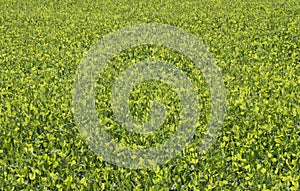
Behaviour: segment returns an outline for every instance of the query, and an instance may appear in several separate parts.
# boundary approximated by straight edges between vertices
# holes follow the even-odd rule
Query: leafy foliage
[[[17,1],[7,0],[0,2],[1,11],[0,20],[0,145],[0,187],[7,190],[154,190],[299,190],[300,173],[300,138],[300,100],[299,96],[300,78],[300,16],[300,5],[298,0],[244,1],[182,1],[117,1],[112,2],[87,0],[83,1]],[[106,69],[106,76],[99,76],[97,99],[97,106],[100,122],[111,126],[112,130],[107,130],[115,139],[124,144],[146,147],[152,144],[158,144],[176,130],[176,116],[178,112],[178,99],[170,87],[155,81],[139,85],[132,93],[130,106],[134,117],[141,120],[147,120],[147,112],[149,100],[159,98],[169,105],[169,121],[174,122],[158,133],[147,137],[130,134],[113,122],[109,109],[101,110],[103,104],[109,108],[108,102],[110,81],[129,64],[133,64],[134,60],[150,57],[167,59],[176,64],[191,78],[193,83],[201,85],[197,92],[200,96],[200,107],[203,112],[199,119],[200,125],[193,142],[177,157],[156,169],[133,170],[120,168],[105,162],[101,157],[92,153],[82,140],[74,123],[72,107],[72,87],[76,70],[84,54],[105,34],[128,25],[153,22],[170,24],[196,35],[211,52],[222,72],[227,92],[227,112],[223,127],[215,144],[203,154],[198,153],[197,144],[209,119],[209,91],[200,72],[196,70],[190,62],[171,50],[157,46],[142,46],[123,52],[115,58]]]

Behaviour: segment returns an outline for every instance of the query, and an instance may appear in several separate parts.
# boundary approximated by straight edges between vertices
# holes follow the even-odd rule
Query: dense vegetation
[[[30,0],[26,1],[2,0],[0,4],[0,137],[0,188],[7,190],[187,190],[299,190],[300,174],[300,35],[300,0],[231,1],[197,0],[137,1],[129,0],[112,2],[87,0],[75,1],[48,1]],[[193,141],[177,156],[165,164],[153,169],[132,169],[124,168],[108,163],[100,156],[92,152],[83,140],[75,124],[72,106],[72,90],[77,69],[85,53],[105,35],[123,27],[141,23],[162,23],[175,26],[198,37],[213,56],[217,65],[221,70],[226,89],[226,101],[227,111],[223,125],[213,146],[203,153],[199,153],[197,146],[209,118],[209,91],[201,74],[188,60],[172,50],[158,46],[140,46],[123,52],[116,56],[105,69],[105,74],[99,77],[96,103],[100,118],[99,122],[110,127],[106,130],[120,143],[133,147],[147,147],[159,144],[165,139],[172,136],[176,128],[176,117],[178,113],[178,98],[172,89],[165,84],[154,81],[140,84],[131,95],[131,108],[134,117],[146,122],[149,117],[147,112],[149,100],[159,99],[167,105],[171,103],[165,126],[162,131],[150,136],[141,136],[129,133],[114,121],[108,104],[109,88],[126,65],[133,64],[132,58],[138,60],[147,57],[162,58],[174,63],[187,75],[192,79],[193,84],[203,84],[196,91],[201,99],[198,107],[202,110],[199,127]]]

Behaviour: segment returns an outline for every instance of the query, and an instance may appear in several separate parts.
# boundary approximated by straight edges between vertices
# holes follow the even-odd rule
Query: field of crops
[[[240,0],[236,1],[224,0],[166,0],[140,1],[128,0],[106,1],[80,0],[76,1],[38,0],[17,1],[13,0],[1,0],[0,6],[0,190],[295,190],[300,190],[300,12],[300,0]],[[94,97],[99,123],[116,143],[132,149],[145,149],[159,146],[174,136],[179,128],[181,111],[181,98],[171,86],[159,80],[150,80],[139,83],[129,95],[128,109],[132,118],[141,123],[151,122],[152,103],[156,100],[160,101],[166,110],[166,116],[160,127],[149,134],[144,134],[130,131],[117,121],[111,101],[115,94],[111,90],[118,79],[127,68],[134,68],[136,63],[150,58],[168,61],[189,78],[198,97],[195,107],[199,112],[195,134],[178,154],[160,165],[147,168],[132,168],[112,162],[94,150],[83,137],[84,122],[77,123],[79,106],[74,107],[74,94],[80,90],[74,91],[74,87],[81,63],[91,48],[107,35],[124,27],[149,23],[163,24],[175,27],[195,36],[211,54],[215,64],[220,70],[226,93],[223,121],[212,144],[204,150],[200,146],[210,120],[213,118],[212,91],[201,70],[187,57],[174,49],[157,44],[145,44],[126,49],[113,57],[98,75]],[[140,156],[117,156],[119,163],[131,161],[132,166],[140,164],[135,158]],[[108,143],[98,140],[97,144],[106,147]]]

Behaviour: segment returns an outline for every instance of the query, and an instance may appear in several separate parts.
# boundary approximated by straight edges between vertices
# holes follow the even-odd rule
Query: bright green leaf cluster
[[[194,0],[158,1],[94,1],[90,0],[82,1],[40,1],[36,0],[20,1],[6,0],[0,2],[0,149],[0,188],[4,190],[295,190],[299,190],[300,172],[300,46],[300,0],[228,1],[198,1]],[[138,61],[150,58],[166,60],[180,68],[197,88],[201,113],[199,117],[199,126],[192,142],[176,157],[166,164],[153,169],[134,170],[121,168],[108,163],[92,152],[82,139],[74,123],[72,104],[72,91],[75,74],[81,60],[91,46],[106,34],[122,27],[138,23],[163,23],[173,25],[197,36],[211,52],[222,72],[227,92],[227,112],[224,123],[217,140],[211,148],[201,155],[197,149],[210,118],[210,91],[200,71],[187,58],[175,51],[158,45],[142,45],[122,52],[114,57],[104,70],[104,75],[100,76],[97,85],[96,100],[99,122],[105,126],[105,130],[118,142],[133,148],[144,148],[157,145],[173,135],[177,128],[180,109],[179,99],[175,92],[166,84],[155,81],[151,81],[140,84],[131,94],[129,106],[133,117],[141,121],[147,121],[149,117],[149,105],[155,100],[159,100],[167,106],[167,119],[159,131],[148,135],[142,135],[129,132],[117,123],[110,108],[109,99],[111,95],[110,89],[115,79],[125,68]]]

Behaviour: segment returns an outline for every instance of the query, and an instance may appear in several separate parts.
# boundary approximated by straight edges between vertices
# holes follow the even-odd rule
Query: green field
[[[104,1],[82,0],[78,1],[40,0],[17,1],[13,0],[0,0],[0,190],[295,190],[300,190],[300,15],[300,0],[240,0],[236,1],[198,0],[135,1],[131,0]],[[181,29],[196,36],[210,52],[221,71],[226,90],[226,112],[223,124],[213,145],[207,151],[199,152],[198,146],[210,118],[210,91],[203,76],[190,60],[171,49],[157,45],[142,45],[123,51],[111,60],[97,82],[96,103],[99,121],[116,142],[132,148],[146,148],[159,145],[165,140],[173,136],[177,128],[180,111],[178,95],[166,84],[154,81],[140,83],[130,96],[130,110],[134,118],[143,122],[149,120],[149,102],[158,99],[166,105],[168,115],[160,131],[147,135],[129,132],[116,121],[110,108],[111,87],[116,79],[126,67],[146,58],[158,58],[166,60],[180,68],[191,80],[199,99],[200,116],[197,130],[192,140],[179,155],[156,168],[137,169],[123,168],[108,162],[100,155],[95,154],[84,141],[75,122],[72,102],[75,77],[80,63],[91,47],[106,35],[123,27],[143,23],[154,23],[167,24]]]

